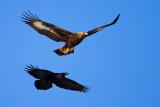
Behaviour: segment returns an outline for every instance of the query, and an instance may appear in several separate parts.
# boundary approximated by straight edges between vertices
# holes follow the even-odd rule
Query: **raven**
[[[26,71],[31,75],[37,79],[34,84],[37,89],[42,90],[46,90],[50,88],[52,88],[52,84],[54,84],[59,87],[62,88],[70,90],[84,92],[85,94],[88,90],[88,88],[87,87],[80,84],[75,81],[72,80],[65,77],[65,76],[69,74],[70,73],[63,72],[65,73],[55,73],[48,70],[42,69],[38,68],[40,67],[35,67],[31,65],[27,65],[25,69],[25,71]]]

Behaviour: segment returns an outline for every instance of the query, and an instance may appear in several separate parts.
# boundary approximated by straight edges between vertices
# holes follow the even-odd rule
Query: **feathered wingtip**
[[[30,64],[31,65],[26,65],[25,70],[25,71],[29,72],[36,69],[40,69],[37,65],[36,67]]]
[[[81,92],[87,93],[89,89],[88,87],[84,86],[84,88]]]
[[[114,20],[110,25],[115,24],[118,20],[120,16],[120,14],[118,14],[116,18]]]
[[[23,14],[22,13],[22,17],[21,17],[23,22],[28,23],[32,21],[30,20],[40,20],[38,16],[35,14],[34,16],[28,9],[27,13],[25,10]]]

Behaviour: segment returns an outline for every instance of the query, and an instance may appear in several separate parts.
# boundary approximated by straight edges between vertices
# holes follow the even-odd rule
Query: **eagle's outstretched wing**
[[[35,67],[31,65],[27,65],[26,69],[25,67],[25,72],[26,70],[29,74],[38,79],[44,79],[48,77],[50,77],[54,74],[53,73],[47,70],[41,69],[39,67]]]
[[[105,28],[106,27],[110,26],[116,23],[118,20],[120,16],[120,13],[114,20],[114,21],[109,24],[104,25],[93,29],[87,32],[89,34],[87,36],[91,35]]]
[[[87,87],[80,84],[70,79],[66,78],[62,79],[59,79],[53,83],[55,84],[55,85],[61,88],[67,89],[75,91],[78,91],[86,93],[88,90],[88,88]]]
[[[24,20],[21,20],[30,26],[35,30],[40,33],[40,34],[45,35],[49,38],[53,40],[58,42],[59,41],[65,42],[67,39],[72,33],[73,32],[68,31],[57,26],[43,21],[36,16],[38,15],[33,15],[29,10],[28,12],[24,12],[22,19]]]

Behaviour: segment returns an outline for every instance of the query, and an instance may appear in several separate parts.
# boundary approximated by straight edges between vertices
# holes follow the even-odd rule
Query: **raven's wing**
[[[44,79],[40,80],[36,80],[34,84],[36,88],[42,90],[46,90],[52,87],[52,81],[47,81]]]
[[[35,67],[31,65],[27,65],[26,69],[25,67],[25,72],[26,70],[29,74],[38,79],[45,79],[51,77],[52,77],[53,73],[47,70],[41,69],[39,67]]]
[[[49,38],[53,40],[58,42],[59,41],[65,42],[72,33],[73,32],[68,31],[57,26],[43,21],[37,17],[38,16],[32,14],[32,13],[28,11],[29,12],[24,12],[22,19],[24,20],[21,20],[30,26],[35,30],[40,33],[40,34],[45,35]]]
[[[86,93],[88,90],[88,88],[87,87],[80,84],[72,80],[67,78],[62,78],[64,79],[56,79],[58,80],[54,81],[55,85],[61,88],[67,89],[75,91],[78,91]]]
[[[120,13],[115,19],[114,21],[109,24],[104,25],[93,29],[87,32],[89,34],[87,36],[91,35],[105,28],[106,27],[110,26],[116,23],[118,20],[120,16]]]

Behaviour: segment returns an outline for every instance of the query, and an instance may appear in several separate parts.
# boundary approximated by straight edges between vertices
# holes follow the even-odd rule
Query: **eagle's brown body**
[[[38,32],[43,35],[45,35],[49,38],[55,41],[60,42],[65,42],[65,45],[64,46],[60,48],[55,50],[55,53],[59,55],[66,55],[74,52],[74,47],[80,43],[85,39],[85,37],[89,36],[105,28],[106,27],[107,27],[116,23],[119,18],[120,15],[117,16],[114,21],[109,24],[107,24],[103,26],[101,26],[86,32],[80,32],[74,33],[52,24],[45,22],[40,19],[35,15],[34,15],[30,12],[25,12],[25,13],[22,18],[23,18],[23,21],[34,29]]]
[[[72,35],[71,36],[67,41],[65,45],[63,45],[65,46],[54,51],[58,54],[61,55],[64,55],[62,53],[66,54],[65,53],[67,54],[75,52],[74,51],[74,47],[79,44],[84,40],[85,36],[84,32],[78,32],[80,33],[75,33]]]

